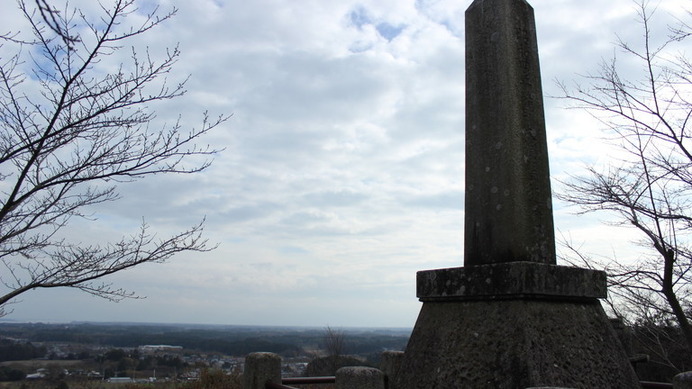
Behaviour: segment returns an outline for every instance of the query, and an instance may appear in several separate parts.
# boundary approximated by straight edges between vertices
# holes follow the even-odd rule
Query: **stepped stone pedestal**
[[[598,300],[605,295],[605,273],[597,271],[524,262],[418,272],[418,297],[424,303],[407,348],[396,384],[396,388],[494,388],[521,389],[532,387],[597,388],[639,388],[638,380]]]

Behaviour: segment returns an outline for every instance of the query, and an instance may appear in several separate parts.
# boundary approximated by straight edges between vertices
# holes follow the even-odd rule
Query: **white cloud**
[[[170,122],[182,114],[184,125],[199,125],[200,112],[233,113],[233,117],[205,140],[224,149],[210,169],[196,176],[163,176],[121,186],[122,200],[96,210],[99,220],[88,227],[88,239],[113,238],[127,233],[144,219],[162,233],[177,231],[207,217],[207,237],[221,245],[215,251],[191,257],[184,255],[165,265],[141,267],[113,279],[150,297],[114,305],[67,292],[30,297],[15,308],[15,320],[132,320],[255,324],[370,325],[411,326],[420,307],[415,297],[415,271],[462,265],[463,257],[464,81],[463,14],[470,1],[434,0],[401,1],[237,0],[165,0],[161,7],[179,6],[178,16],[145,36],[141,43],[157,54],[179,42],[182,53],[175,76],[191,75],[187,96],[155,107],[159,119]],[[558,95],[553,79],[572,81],[576,74],[595,69],[601,57],[611,55],[616,31],[626,38],[637,34],[630,0],[598,1],[535,0],[545,95]],[[581,111],[562,111],[562,101],[545,98],[553,176],[564,177],[606,154],[594,122]],[[558,207],[556,226],[585,241],[604,231],[595,220],[585,223]],[[3,4],[2,20],[14,9]],[[74,304],[82,306],[82,314],[70,313]]]

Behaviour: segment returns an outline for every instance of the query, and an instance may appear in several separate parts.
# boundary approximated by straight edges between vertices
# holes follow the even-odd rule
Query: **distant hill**
[[[303,353],[303,350],[320,350],[324,335],[324,328],[312,327],[285,327],[216,325],[139,323],[109,323],[75,322],[62,324],[30,323],[0,323],[0,337],[35,342],[59,342],[95,345],[107,347],[135,347],[143,345],[166,345],[181,346],[185,349],[206,352],[216,352],[234,356],[242,356],[255,351],[267,351],[289,356]],[[386,350],[402,350],[407,343],[411,330],[398,328],[343,328],[347,352],[351,354],[365,355]]]

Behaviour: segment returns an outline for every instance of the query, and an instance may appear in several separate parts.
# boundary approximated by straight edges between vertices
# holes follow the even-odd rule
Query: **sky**
[[[211,167],[200,174],[159,176],[119,186],[120,200],[93,209],[93,220],[74,220],[66,233],[85,242],[108,242],[134,232],[144,219],[161,236],[183,230],[206,218],[205,236],[219,248],[207,253],[182,253],[164,264],[145,264],[107,279],[146,298],[112,303],[71,289],[32,291],[22,296],[3,320],[42,322],[107,321],[257,325],[395,327],[413,327],[421,305],[415,295],[415,271],[463,266],[464,130],[464,12],[471,0],[140,0],[142,13],[158,4],[162,12],[177,7],[177,16],[132,42],[139,47],[149,46],[153,57],[178,44],[182,54],[170,79],[188,79],[186,96],[152,105],[158,120],[170,122],[180,115],[185,126],[199,126],[203,111],[233,116],[201,141],[222,149]],[[632,0],[533,0],[537,26],[553,191],[561,191],[560,180],[585,172],[587,164],[607,164],[611,151],[598,122],[584,111],[568,109],[566,101],[552,97],[560,94],[557,82],[578,83],[581,75],[597,71],[602,59],[613,57],[616,38],[638,43],[642,32]],[[592,255],[637,258],[633,230],[604,225],[608,215],[578,216],[576,210],[554,199],[556,235],[566,237]],[[665,24],[683,15],[684,0],[659,1],[654,32],[663,37]],[[0,23],[8,30],[20,27],[14,1],[2,1]],[[89,12],[98,11],[91,0],[72,1]],[[128,48],[108,59],[127,62]]]

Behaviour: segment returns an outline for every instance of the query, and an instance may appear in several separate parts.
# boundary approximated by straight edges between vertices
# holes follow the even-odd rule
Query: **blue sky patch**
[[[368,15],[367,10],[363,7],[358,7],[349,13],[349,18],[352,24],[360,29],[365,25],[372,24],[372,18]]]
[[[390,24],[386,22],[383,22],[376,25],[377,30],[380,35],[389,41],[391,41],[399,35],[404,30],[406,26],[404,25],[395,26]]]
[[[406,25],[394,25],[386,21],[378,22],[369,13],[365,7],[359,6],[351,11],[348,15],[348,18],[351,24],[361,30],[364,26],[373,25],[380,36],[391,42],[395,38],[406,28]]]

